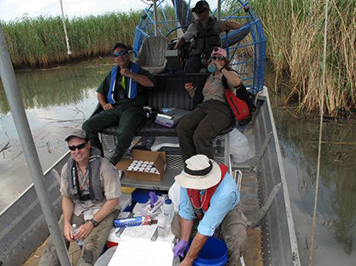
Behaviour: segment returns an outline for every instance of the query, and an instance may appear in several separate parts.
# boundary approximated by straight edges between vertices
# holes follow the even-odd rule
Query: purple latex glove
[[[188,242],[184,240],[180,240],[174,247],[173,249],[174,257],[181,256],[179,257],[183,257],[186,249],[188,245]]]
[[[154,193],[156,192],[151,192],[153,191],[149,192],[150,204],[151,208],[153,208],[155,203],[158,201],[158,196]]]

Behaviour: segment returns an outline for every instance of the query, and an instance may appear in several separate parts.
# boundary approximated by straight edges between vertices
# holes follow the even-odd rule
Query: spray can
[[[156,224],[157,222],[157,220],[152,220],[150,216],[142,216],[138,217],[128,218],[119,219],[115,219],[114,222],[114,226],[115,228],[124,227],[129,227],[145,225],[149,225]]]

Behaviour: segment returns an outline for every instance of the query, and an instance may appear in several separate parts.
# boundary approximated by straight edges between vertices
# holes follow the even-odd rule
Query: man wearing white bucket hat
[[[185,161],[184,171],[179,175],[175,177],[176,182],[181,186],[180,195],[179,214],[172,223],[172,227],[173,233],[181,240],[174,246],[174,256],[183,256],[187,248],[189,240],[193,238],[188,252],[180,265],[192,265],[198,254],[204,245],[209,236],[213,236],[216,229],[221,225],[219,236],[226,244],[228,248],[228,265],[240,265],[240,257],[244,251],[247,237],[246,228],[246,219],[242,212],[237,208],[240,199],[240,195],[235,182],[229,173],[226,165],[218,164],[204,155],[199,154],[191,157]],[[193,230],[197,225],[197,234],[192,234]],[[180,226],[176,226],[179,218]]]

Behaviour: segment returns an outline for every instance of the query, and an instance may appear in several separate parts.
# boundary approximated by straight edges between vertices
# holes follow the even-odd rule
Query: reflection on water
[[[67,151],[66,145],[63,139],[69,127],[78,126],[92,113],[97,103],[95,89],[100,83],[111,67],[107,62],[112,58],[77,64],[50,70],[28,71],[23,71],[16,74],[29,122],[43,170],[47,169]],[[1,83],[0,88],[0,151],[4,150],[0,153],[0,187],[5,189],[1,189],[0,196],[0,212],[10,204],[32,183],[14,124],[5,95],[3,88]]]
[[[354,133],[356,129],[356,122],[335,122],[329,121],[324,123],[323,130],[323,139],[326,143],[322,144],[322,156],[320,176],[321,178],[319,194],[316,235],[313,265],[343,265],[347,266],[356,265],[356,184],[356,165],[355,161],[356,151],[356,137]],[[295,116],[282,107],[280,97],[274,96],[272,101],[274,115],[280,143],[284,154],[287,180],[291,198],[294,218],[302,261],[302,265],[307,265],[314,204],[319,132],[319,118],[313,121]]]

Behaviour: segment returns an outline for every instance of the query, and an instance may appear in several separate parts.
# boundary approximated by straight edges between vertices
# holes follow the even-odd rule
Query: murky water
[[[100,83],[110,68],[110,59],[103,59],[45,71],[25,71],[17,73],[18,82],[23,96],[27,114],[39,154],[43,169],[50,167],[67,149],[63,140],[66,128],[73,126],[79,126],[93,111],[97,103],[95,89]],[[315,246],[313,265],[320,266],[347,266],[356,265],[356,167],[355,163],[356,147],[356,123],[343,121],[335,122],[325,122],[324,133],[324,141],[328,142],[323,145],[321,176]],[[314,202],[318,140],[318,118],[314,121],[296,117],[290,110],[282,107],[281,103],[283,99],[270,92],[276,124],[284,157],[284,162],[291,200],[300,253],[303,266],[307,265]],[[10,204],[29,186],[31,182],[13,122],[2,87],[0,86],[0,150],[5,149],[0,154],[0,212]]]
[[[320,185],[317,214],[316,233],[314,243],[313,265],[322,266],[356,266],[356,163],[355,159],[356,153],[356,121],[326,121],[323,125],[323,139],[320,178]],[[314,206],[315,189],[317,170],[317,164],[319,129],[319,118],[311,119],[294,116],[293,109],[282,106],[283,96],[274,95],[270,91],[276,125],[284,159],[284,163],[293,212],[293,216],[297,233],[298,242],[302,264],[304,266],[308,264]]]
[[[27,71],[21,71],[16,74],[26,110],[27,115],[43,169],[46,170],[68,150],[63,140],[66,128],[79,126],[93,111],[97,103],[95,89],[101,82],[111,67],[108,59],[97,60],[49,70]],[[18,137],[2,85],[0,83],[0,152],[0,185],[1,189],[0,196],[0,213],[10,204],[32,183]]]

